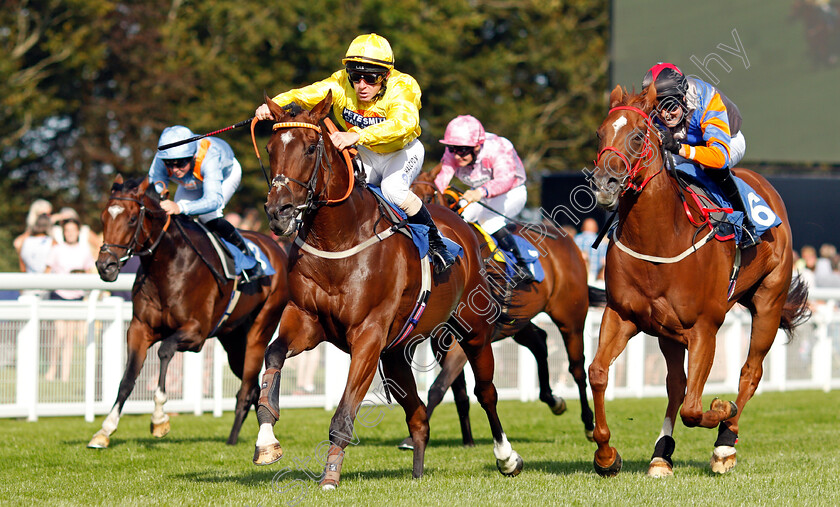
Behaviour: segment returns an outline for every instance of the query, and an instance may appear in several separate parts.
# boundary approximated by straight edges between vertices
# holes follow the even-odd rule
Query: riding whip
[[[248,125],[254,119],[252,118],[247,119],[227,127],[205,134],[194,136],[190,138],[171,143],[158,147],[158,151],[162,151],[167,149],[185,144],[226,131]]]
[[[523,227],[531,227],[534,225],[511,218],[498,211],[484,203],[479,200],[473,202],[500,216],[504,218],[510,222],[515,223]],[[557,239],[557,236],[546,231],[542,231],[544,235],[552,239]],[[453,185],[449,186],[462,194],[464,194],[462,190]],[[460,208],[457,212],[460,216],[462,210],[467,207],[466,206]]]

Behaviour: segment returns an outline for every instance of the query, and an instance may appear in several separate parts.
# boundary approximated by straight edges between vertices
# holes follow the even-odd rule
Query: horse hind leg
[[[710,462],[711,469],[714,473],[723,474],[734,468],[737,462],[735,445],[738,439],[739,420],[747,403],[753,396],[763,375],[763,362],[775,339],[781,312],[771,310],[764,314],[753,312],[750,344],[746,360],[741,370],[738,393],[734,406],[740,409],[732,418],[720,422],[718,429],[718,434]]]
[[[654,450],[647,475],[656,478],[667,477],[673,475],[673,465],[672,456],[675,449],[675,441],[673,437],[674,424],[679,408],[685,398],[686,380],[684,366],[685,348],[679,343],[669,339],[659,337],[659,346],[665,358],[667,369],[666,386],[668,397],[668,403],[661,431],[654,445]]]
[[[158,384],[153,397],[155,406],[151,418],[150,427],[150,431],[153,436],[157,438],[163,438],[170,432],[170,427],[169,416],[163,410],[164,405],[167,400],[166,389],[166,374],[170,363],[177,348],[178,342],[177,333],[162,341],[158,351],[160,363]]]
[[[536,360],[540,391],[539,392],[539,399],[548,406],[554,415],[560,415],[564,413],[567,408],[565,400],[561,397],[554,395],[550,385],[550,379],[548,367],[548,354],[546,342],[547,338],[547,333],[543,330],[535,325],[530,323],[513,336],[515,342],[527,348],[532,354]]]
[[[494,372],[494,359],[491,346],[486,344],[483,338],[478,337],[462,344],[472,367],[476,379],[475,394],[481,406],[486,412],[494,442],[494,452],[497,467],[504,476],[517,476],[523,470],[524,462],[520,455],[513,449],[504,432],[496,409],[498,398],[497,392],[492,380]]]
[[[460,373],[454,380],[451,387],[459,419],[462,436],[462,442],[464,447],[474,447],[475,445],[471,428],[471,424],[469,416],[470,403],[466,385],[465,374],[462,368]]]

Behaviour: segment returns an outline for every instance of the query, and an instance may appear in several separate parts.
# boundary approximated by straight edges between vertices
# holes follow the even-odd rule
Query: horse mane
[[[137,190],[140,186],[148,177],[146,176],[140,176],[138,177],[130,178],[121,183],[116,182],[112,185],[111,192],[129,192]],[[144,195],[153,202],[159,204],[160,202],[160,195],[155,189],[154,185],[150,184],[145,191]]]

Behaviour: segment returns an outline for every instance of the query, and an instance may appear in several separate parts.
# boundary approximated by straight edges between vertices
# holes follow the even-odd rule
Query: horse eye
[[[316,152],[317,146],[318,145],[313,144],[309,146],[306,152],[307,155],[311,155]]]
[[[137,220],[137,216],[136,215],[132,215],[129,220],[129,224],[132,225],[136,224]]]

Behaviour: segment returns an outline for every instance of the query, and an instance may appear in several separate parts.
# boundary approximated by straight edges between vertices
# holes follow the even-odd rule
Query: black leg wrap
[[[672,457],[675,447],[675,440],[670,436],[666,435],[657,440],[651,460],[655,458],[661,458],[667,461],[669,465],[673,466]]]
[[[264,374],[262,380],[257,412],[258,424],[268,423],[274,425],[279,417],[280,371],[272,368],[267,370]]]
[[[718,436],[715,443],[715,447],[722,446],[727,446],[734,447],[738,440],[738,436],[730,429],[730,425],[725,422],[721,422],[719,426]]]

